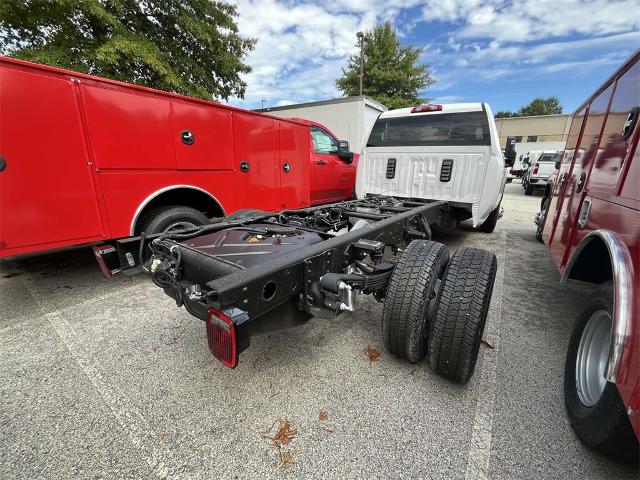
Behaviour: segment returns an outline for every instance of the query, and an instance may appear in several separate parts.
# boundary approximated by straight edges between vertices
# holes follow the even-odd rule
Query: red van
[[[0,58],[0,257],[21,254],[130,236],[144,231],[151,233],[192,225],[200,225],[243,208],[256,208],[272,211],[297,208],[353,197],[357,158],[322,125],[273,117],[211,102],[4,57]]]
[[[579,437],[588,445],[622,459],[631,460],[638,458],[637,437],[640,433],[640,154],[638,147],[640,104],[640,49],[602,85],[574,114],[566,146],[555,181],[548,195],[547,212],[542,237],[562,275],[562,282],[571,279],[592,283],[595,291],[585,301],[584,309],[578,314],[568,349],[565,372],[565,400],[571,424]]]

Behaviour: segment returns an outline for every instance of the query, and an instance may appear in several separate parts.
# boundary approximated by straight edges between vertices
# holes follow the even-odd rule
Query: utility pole
[[[262,99],[261,102],[261,109],[264,109],[264,105],[266,101],[266,99]]]
[[[360,30],[356,35],[358,39],[360,46],[360,66],[359,89],[359,95],[362,96],[363,88],[363,71],[364,65],[363,67],[364,61],[364,33]]]

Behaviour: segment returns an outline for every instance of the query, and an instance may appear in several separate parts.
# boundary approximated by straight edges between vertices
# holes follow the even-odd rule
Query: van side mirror
[[[344,140],[340,140],[338,143],[338,150],[337,154],[341,159],[347,163],[352,163],[354,155],[349,149],[349,145],[348,141]]]
[[[557,160],[555,163],[555,169],[558,170],[560,169],[561,161],[562,160]]]
[[[515,147],[516,143],[515,137],[507,137],[507,139],[504,154],[505,162],[505,166],[512,167],[515,161],[516,157],[516,151]]]

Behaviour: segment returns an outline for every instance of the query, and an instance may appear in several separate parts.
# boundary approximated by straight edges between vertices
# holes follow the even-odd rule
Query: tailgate
[[[531,177],[539,179],[542,178],[546,179],[552,174],[554,173],[555,169],[555,162],[538,162],[538,170],[535,174],[532,173]]]
[[[357,196],[362,197],[368,194],[390,195],[408,198],[416,198],[473,204],[479,201],[482,191],[487,165],[486,153],[450,153],[444,152],[434,153],[366,151],[366,160],[359,163],[357,183]]]

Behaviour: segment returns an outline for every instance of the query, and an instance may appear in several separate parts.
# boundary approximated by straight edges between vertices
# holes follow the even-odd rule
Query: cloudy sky
[[[640,10],[637,0],[519,0],[515,1],[457,0],[236,0],[239,14],[238,23],[241,34],[258,39],[257,47],[246,60],[253,70],[246,78],[248,86],[244,100],[232,99],[230,103],[247,108],[259,108],[264,98],[266,107],[338,97],[335,81],[350,54],[357,52],[355,33],[388,19],[394,23],[404,42],[425,47],[424,58],[437,82],[423,94],[441,102],[488,101],[494,110],[517,109],[536,96],[558,95],[566,111],[570,112],[640,45]]]

